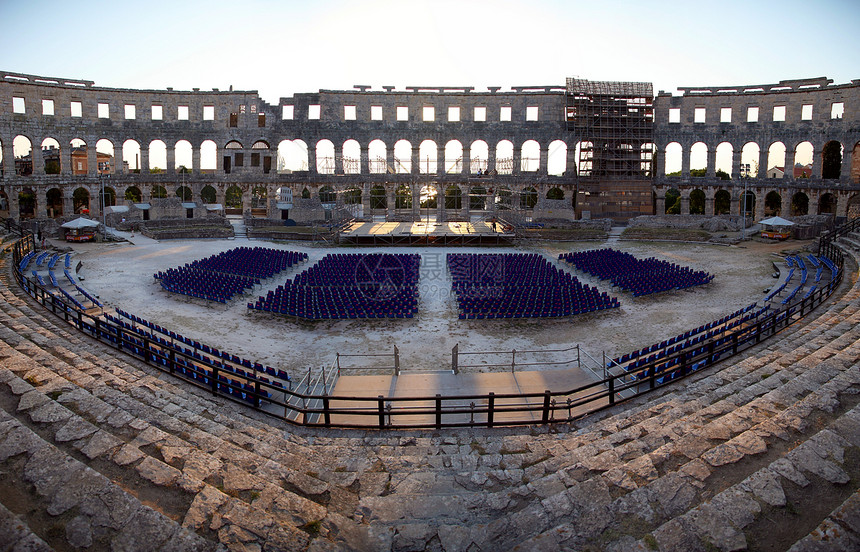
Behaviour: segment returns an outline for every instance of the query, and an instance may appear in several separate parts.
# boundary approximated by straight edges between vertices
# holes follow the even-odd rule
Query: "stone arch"
[[[691,215],[705,215],[705,210],[706,196],[704,191],[700,189],[695,189],[690,192],[689,201],[689,211]]]
[[[104,186],[98,193],[98,202],[101,207],[112,207],[116,205],[116,191],[110,186]]]
[[[445,146],[444,172],[447,174],[459,174],[463,172],[463,146],[459,140],[449,140]]]
[[[767,168],[767,178],[784,178],[780,175],[780,171],[785,175],[786,169],[786,147],[782,142],[778,141],[773,143],[768,147]]]
[[[337,194],[333,187],[327,185],[320,188],[318,192],[318,198],[322,204],[335,204],[337,201]]]
[[[18,192],[19,216],[20,220],[30,219],[35,217],[36,212],[37,198],[33,190],[28,186]]]
[[[714,196],[714,215],[730,214],[731,210],[731,194],[726,190],[718,190]]]
[[[521,145],[520,172],[535,172],[539,170],[540,162],[540,144],[535,140],[527,140]]]
[[[701,141],[693,144],[690,148],[689,154],[690,158],[690,177],[701,177],[706,176],[708,169],[708,160],[709,150],[707,144]]]
[[[764,215],[767,217],[776,216],[780,216],[781,212],[781,205],[782,199],[780,193],[772,189],[765,197],[764,202]]]
[[[148,150],[149,152],[149,173],[157,173],[166,170],[167,166],[167,147],[164,141],[156,139],[150,142]]]
[[[368,146],[368,154],[369,172],[372,174],[384,174],[388,171],[387,152],[387,146],[381,139],[373,139]]]
[[[362,203],[362,190],[358,186],[352,185],[344,191],[343,195],[344,199],[344,204],[349,205],[358,205]]]
[[[791,174],[795,178],[810,178],[812,175],[812,166],[814,159],[814,146],[809,140],[798,143],[795,149],[794,160],[794,166],[790,167],[786,166],[786,174]],[[790,169],[792,172],[788,173]]]
[[[54,187],[47,190],[46,195],[46,210],[48,218],[57,218],[63,216],[63,196],[62,191],[58,188]]]
[[[318,174],[335,174],[335,151],[333,143],[327,139],[323,139],[318,141],[315,148],[316,156],[316,170]]]
[[[412,145],[408,140],[402,139],[396,142],[393,149],[395,172],[399,174],[408,174],[412,172]]]
[[[116,165],[115,150],[113,142],[107,139],[101,138],[96,143],[96,155],[99,174],[114,174],[118,172],[124,173],[121,161],[119,172]],[[77,167],[73,167],[75,170]]]
[[[4,218],[9,216],[9,198],[4,190],[0,189],[0,214],[2,214]]]
[[[683,161],[683,148],[679,142],[671,142],[665,146],[664,176],[681,176],[681,173]]]
[[[210,185],[205,185],[202,189],[200,193],[200,197],[201,201],[205,204],[213,204],[217,203],[217,195],[216,191],[214,187]]]
[[[501,186],[496,191],[496,197],[495,202],[497,210],[511,210],[513,207],[513,193],[511,189],[506,186]]]
[[[818,214],[828,214],[835,215],[837,208],[837,198],[835,194],[828,192],[821,195],[819,199],[818,206]]]
[[[88,214],[90,210],[90,193],[85,187],[79,187],[74,190],[72,195],[73,203],[73,210],[74,214]]]
[[[16,175],[21,176],[28,176],[33,174],[33,158],[32,143],[29,138],[23,135],[17,135],[13,140],[14,166]]]
[[[142,193],[140,189],[136,186],[130,186],[126,188],[124,195],[125,199],[134,203],[142,203]]]
[[[58,175],[61,173],[62,163],[61,165],[60,145],[58,141],[52,137],[47,137],[42,142],[40,147],[42,156],[44,174],[49,175]]]
[[[513,165],[514,147],[512,142],[508,140],[502,140],[496,144],[496,154],[494,170],[499,174],[513,174]]]
[[[201,173],[208,174],[213,174],[217,169],[217,164],[218,154],[216,141],[210,140],[204,140],[200,146],[200,165],[199,169]]]
[[[135,140],[129,139],[123,142],[122,151],[122,158],[123,166],[128,168],[129,172],[137,173],[141,173],[141,145]]]
[[[680,192],[677,188],[671,187],[666,191],[665,198],[665,212],[662,214],[680,214],[681,200],[681,196]]]
[[[87,143],[82,139],[78,138],[74,138],[69,142],[70,152],[70,165],[69,172],[74,175],[85,175],[89,172],[88,151]],[[107,174],[108,172],[99,170],[100,174]],[[100,157],[98,153],[98,141],[97,144],[97,158]],[[101,163],[99,167],[101,170]],[[112,143],[111,148],[112,151]]]
[[[412,209],[412,189],[406,184],[400,184],[395,190],[395,209]]]
[[[745,213],[748,218],[752,218],[755,216],[756,204],[757,200],[756,195],[753,191],[749,190],[741,193],[739,204],[739,214],[743,215]]]
[[[251,206],[252,210],[262,210],[264,213],[257,213],[257,215],[265,216],[268,206],[268,190],[266,186],[262,185],[254,185],[251,191]]]
[[[225,192],[225,209],[232,209],[242,212],[244,211],[243,198],[243,194],[241,188],[235,184],[228,187]]]
[[[715,152],[715,172],[716,176],[724,180],[728,180],[732,178],[733,159],[734,149],[730,142],[722,142],[717,145]]]
[[[832,139],[824,145],[821,155],[821,175],[823,179],[839,179],[841,175],[843,152],[843,147],[841,143]]]
[[[424,184],[419,191],[419,207],[422,209],[433,209],[437,208],[438,202],[438,191],[436,186],[432,184]]]
[[[809,199],[807,194],[803,192],[797,192],[792,196],[791,203],[791,216],[803,216],[809,214]]]
[[[449,185],[445,191],[445,209],[456,210],[462,209],[462,193],[460,187],[455,185]]]
[[[474,140],[470,146],[470,165],[469,170],[470,174],[476,174],[478,171],[485,172],[489,169],[489,148],[487,143],[483,140]]]
[[[419,173],[424,174],[435,174],[437,171],[437,152],[438,150],[435,141],[427,139],[420,143],[419,148]]]
[[[344,174],[361,174],[361,148],[359,142],[353,139],[349,139],[344,142],[342,148],[342,164]]]
[[[299,139],[293,140],[284,140],[279,143],[277,151],[277,171],[280,173],[287,173],[308,171],[308,146],[303,140]]]
[[[563,200],[565,196],[564,192],[561,188],[557,187],[553,187],[548,190],[546,194],[546,199],[551,200]]]
[[[150,197],[153,199],[162,199],[167,198],[167,189],[160,185],[153,185],[150,192]]]
[[[851,163],[851,167],[850,180],[854,183],[860,183],[860,142],[857,142],[854,146],[852,150]]]
[[[191,173],[193,169],[193,151],[192,144],[187,140],[183,139],[176,142],[174,146],[174,169],[179,173]]]
[[[760,147],[755,141],[745,143],[741,152],[741,158],[740,177],[757,178],[759,174],[759,169]]]
[[[851,195],[847,203],[846,215],[848,219],[853,219],[860,218],[860,193],[856,193]]]
[[[562,140],[554,140],[549,145],[547,153],[547,174],[557,176],[564,175],[567,170],[567,144]]]
[[[176,188],[175,195],[183,202],[189,202],[193,201],[193,194],[191,189],[188,186],[182,185]]]
[[[311,194],[308,188],[306,187],[302,188],[301,197],[303,199],[309,199],[311,198]]]
[[[482,186],[474,186],[469,188],[469,195],[468,199],[470,211],[484,211],[487,207],[487,189]]]
[[[523,189],[521,193],[520,200],[520,207],[526,209],[533,209],[536,205],[538,200],[538,196],[537,191],[533,186],[528,186]]]

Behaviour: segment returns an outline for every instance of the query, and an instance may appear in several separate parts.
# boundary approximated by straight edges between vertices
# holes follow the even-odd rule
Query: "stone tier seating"
[[[55,318],[16,289],[6,255],[0,261],[0,545],[4,547],[160,550],[517,550],[737,550],[741,549],[856,550],[860,541],[860,313],[860,284],[847,277],[835,295],[807,318],[723,365],[574,423],[548,427],[432,432],[313,431],[288,425],[186,385],[95,342]]]

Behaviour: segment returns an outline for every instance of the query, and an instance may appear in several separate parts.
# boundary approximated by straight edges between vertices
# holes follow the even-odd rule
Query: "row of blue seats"
[[[328,254],[313,266],[296,275],[291,282],[295,284],[324,287],[343,286],[397,287],[404,286],[418,286],[421,255],[410,254],[369,253],[371,254]]]
[[[305,253],[258,247],[238,247],[200,260],[196,260],[186,265],[186,267],[227,274],[237,275],[259,280],[265,280],[307,259],[309,255]]]
[[[224,304],[237,295],[243,294],[247,289],[252,289],[255,284],[259,284],[259,280],[243,276],[216,273],[193,268],[169,269],[165,272],[159,272],[154,276],[160,280],[161,287],[168,291]]]
[[[115,309],[118,315],[135,323],[124,326],[139,333],[143,330],[133,325],[139,324],[153,330],[157,333],[170,337],[172,341],[168,341],[152,334],[152,338],[167,346],[174,346],[174,342],[178,341],[193,348],[193,350],[183,349],[193,355],[199,355],[201,350],[203,355],[211,355],[229,362],[237,367],[241,366],[250,373],[258,373],[265,372],[271,376],[287,381],[291,380],[289,374],[280,369],[276,370],[270,366],[265,366],[260,363],[248,360],[215,348],[172,331],[167,328],[153,323],[143,318],[120,309]]]
[[[558,259],[568,262],[578,269],[603,280],[608,280],[625,291],[632,292],[635,297],[676,289],[684,289],[706,284],[713,280],[714,276],[704,271],[698,271],[651,257],[644,259],[639,259],[628,253],[609,248],[561,254]]]

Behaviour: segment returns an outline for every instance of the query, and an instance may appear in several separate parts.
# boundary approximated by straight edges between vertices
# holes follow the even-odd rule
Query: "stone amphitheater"
[[[856,259],[848,255],[845,279],[830,299],[805,318],[732,360],[656,392],[574,422],[527,428],[374,432],[297,428],[212,396],[126,357],[59,322],[16,286],[8,253],[1,258],[0,429],[0,544],[3,550],[638,550],[856,550],[860,545],[860,309]]]

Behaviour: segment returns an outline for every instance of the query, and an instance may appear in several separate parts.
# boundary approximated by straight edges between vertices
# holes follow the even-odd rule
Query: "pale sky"
[[[124,2],[0,0],[0,69],[43,76],[91,80],[100,86],[145,89],[219,89],[256,90],[270,104],[295,93],[350,89],[357,84],[373,86],[473,86],[480,90],[489,86],[564,85],[566,77],[576,76],[593,80],[645,81],[654,83],[654,89],[675,92],[678,86],[766,84],[788,79],[826,76],[841,84],[860,77],[860,0],[677,1],[423,0],[183,1]]]

